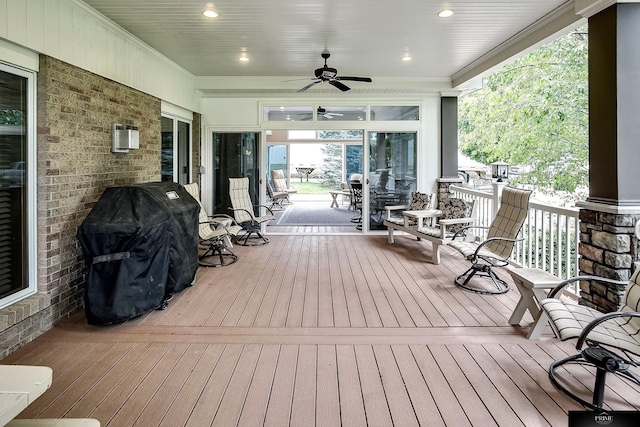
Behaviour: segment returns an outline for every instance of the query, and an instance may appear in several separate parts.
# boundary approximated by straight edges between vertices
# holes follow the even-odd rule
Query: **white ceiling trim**
[[[594,15],[599,12],[617,3],[629,3],[634,1],[627,1],[605,0],[575,0],[575,5],[576,13],[582,16],[587,18]]]
[[[195,88],[201,92],[204,97],[217,97],[223,94],[239,96],[245,96],[253,94],[260,95],[267,93],[287,94],[302,97],[307,97],[311,94],[316,95],[341,95],[340,91],[327,83],[322,83],[302,93],[297,93],[298,89],[304,86],[313,79],[291,79],[291,77],[253,77],[206,76],[204,77],[195,77]],[[448,91],[452,90],[451,81],[447,78],[423,78],[419,77],[409,78],[377,77],[372,83],[356,82],[349,82],[351,89],[343,95],[362,94],[376,95],[392,93],[421,94]]]
[[[577,26],[582,17],[576,14],[574,1],[570,0],[560,7],[507,40],[456,73],[452,76],[453,88],[463,87],[469,81],[489,72],[505,63],[525,54],[541,44],[566,32]]]

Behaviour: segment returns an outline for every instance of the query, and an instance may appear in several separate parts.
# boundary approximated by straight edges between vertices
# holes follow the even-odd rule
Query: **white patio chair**
[[[253,205],[249,193],[249,179],[245,177],[243,178],[229,178],[229,192],[230,200],[232,205],[229,209],[233,211],[234,217],[236,221],[246,233],[238,238],[237,243],[246,246],[264,245],[270,241],[261,234],[261,228],[263,224],[276,218],[269,207],[262,205]],[[257,215],[255,211],[262,208],[267,212],[263,215]]]
[[[242,228],[237,224],[235,220],[228,215],[220,214],[208,216],[200,201],[199,188],[197,182],[184,185],[185,190],[200,204],[198,233],[200,244],[205,250],[199,255],[199,265],[207,267],[219,267],[232,264],[237,261],[237,256],[230,249],[232,246],[232,238],[236,236]]]
[[[580,353],[553,362],[549,369],[549,375],[552,382],[556,387],[587,408],[601,411],[604,401],[606,374],[611,373],[640,385],[640,376],[631,369],[640,366],[640,362],[632,357],[640,355],[640,268],[632,276],[626,288],[622,306],[618,311],[605,314],[592,308],[569,301],[555,298],[565,286],[579,280],[594,280],[604,283],[620,285],[621,282],[600,277],[582,276],[572,278],[561,283],[549,293],[548,297],[539,303],[549,318],[549,323],[556,336],[562,341],[577,338],[576,348]],[[565,367],[569,364],[589,365],[596,368],[595,380],[591,403],[569,390],[570,384],[561,379],[557,372],[560,367]],[[567,374],[567,378],[574,378]],[[582,349],[586,342],[587,347]],[[577,391],[574,384],[573,390]]]
[[[528,205],[531,191],[509,187],[505,187],[502,194],[500,207],[488,230],[487,239],[481,242],[470,240],[462,237],[472,228],[487,228],[485,227],[473,226],[465,227],[457,233],[453,240],[448,245],[457,250],[471,262],[471,267],[454,280],[455,284],[465,290],[482,294],[500,294],[509,291],[509,285],[497,276],[492,268],[507,266],[515,243],[523,239],[516,239],[528,212]],[[487,277],[491,280],[496,289],[489,289],[473,285],[469,282],[475,275]]]
[[[285,175],[284,170],[272,170],[271,173],[273,184],[274,191],[277,193],[283,193],[287,196],[283,199],[288,203],[292,203],[291,202],[289,195],[297,193],[296,189],[288,185]]]

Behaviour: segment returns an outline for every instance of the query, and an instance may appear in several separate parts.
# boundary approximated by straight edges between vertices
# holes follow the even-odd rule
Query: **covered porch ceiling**
[[[276,2],[257,0],[226,0],[208,4],[202,1],[164,0],[83,0],[89,5],[195,76],[196,86],[205,96],[254,95],[265,97],[292,94],[296,96],[340,94],[339,90],[325,82],[316,85],[303,94],[297,94],[298,90],[313,80],[314,70],[323,66],[322,50],[330,50],[328,66],[338,69],[338,75],[372,77],[373,83],[347,82],[351,89],[347,94],[390,96],[461,91],[479,87],[481,74],[540,43],[579,25],[582,17],[576,13],[574,1],[554,0],[508,1],[501,0],[460,2],[411,0],[396,2],[373,0],[336,1],[332,0],[283,0]],[[201,12],[210,7],[220,15],[214,19],[205,18]],[[447,18],[438,17],[438,11],[449,8],[455,13]],[[242,54],[250,58],[248,62],[237,61]],[[412,61],[401,61],[404,55],[411,55]]]

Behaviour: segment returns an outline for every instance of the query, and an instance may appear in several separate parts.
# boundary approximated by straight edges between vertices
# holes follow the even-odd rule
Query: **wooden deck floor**
[[[122,324],[108,327],[88,326],[82,312],[1,361],[6,364],[51,365],[55,374],[52,387],[19,416],[25,418],[94,417],[105,426],[341,426],[547,426],[567,426],[567,411],[582,409],[552,386],[546,371],[553,360],[575,352],[572,343],[560,343],[548,333],[538,342],[523,338],[532,319],[527,313],[521,327],[510,327],[507,321],[519,297],[515,290],[499,296],[483,296],[462,291],[454,286],[451,279],[466,267],[461,258],[444,247],[441,265],[429,264],[430,245],[399,235],[394,246],[386,244],[386,236],[296,236],[270,236],[271,243],[262,247],[235,247],[240,259],[235,265],[216,269],[199,269],[196,284],[175,296],[165,311],[154,311]],[[605,398],[611,409],[640,409],[640,390],[611,377]],[[593,383],[593,373],[581,367],[570,374],[583,391]]]

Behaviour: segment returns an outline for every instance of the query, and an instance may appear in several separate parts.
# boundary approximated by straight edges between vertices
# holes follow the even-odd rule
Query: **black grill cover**
[[[85,311],[88,323],[104,325],[126,320],[162,306],[166,296],[179,291],[193,283],[198,265],[197,240],[199,204],[180,185],[173,183],[150,183],[127,187],[113,187],[106,190],[78,230],[78,238],[89,267],[85,295]]]
[[[200,205],[181,185],[173,182],[154,182],[152,183],[139,184],[134,187],[148,191],[164,208],[170,214],[170,227],[171,241],[169,259],[169,274],[166,287],[166,294],[173,294],[181,291],[193,284],[199,264],[198,251],[198,230]]]

